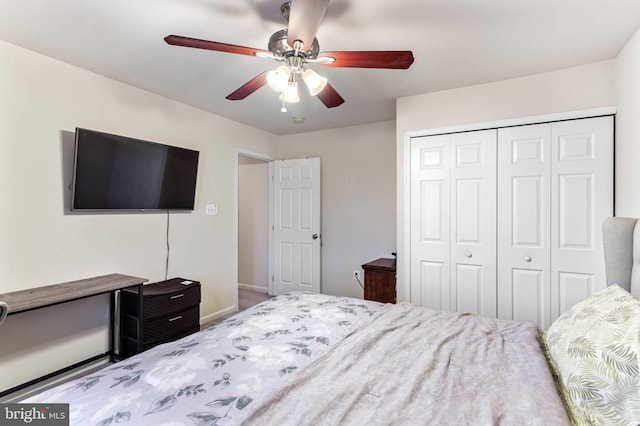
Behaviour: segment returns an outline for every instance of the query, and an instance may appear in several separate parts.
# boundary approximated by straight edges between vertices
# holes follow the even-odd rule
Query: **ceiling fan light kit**
[[[302,77],[309,90],[310,96],[315,96],[319,94],[326,86],[328,82],[327,78],[320,75],[312,69],[306,69],[304,72]]]
[[[274,70],[268,72],[267,77],[267,83],[271,89],[277,92],[282,92],[286,87],[290,77],[291,71],[289,67],[285,65],[282,65]]]
[[[298,81],[302,80],[307,87],[311,96],[315,96],[329,108],[337,107],[345,101],[340,95],[328,82],[327,78],[322,76],[313,69],[304,67],[307,63],[330,67],[375,68],[384,69],[408,69],[414,61],[412,51],[348,51],[320,52],[320,47],[315,35],[328,7],[329,0],[293,0],[283,4],[280,9],[283,17],[288,21],[288,28],[276,32],[269,38],[268,51],[235,45],[174,35],[164,37],[167,44],[273,59],[283,64],[276,69],[261,73],[226,97],[230,100],[242,100],[266,84],[279,94],[279,98],[283,103],[281,111],[287,112],[285,104],[299,102]]]
[[[289,103],[298,103],[300,100],[298,92],[298,85],[296,81],[289,81],[287,85],[280,95],[280,99],[284,102]]]

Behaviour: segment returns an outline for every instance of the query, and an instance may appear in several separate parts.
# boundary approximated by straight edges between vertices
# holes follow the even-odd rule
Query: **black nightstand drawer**
[[[144,343],[150,342],[170,336],[178,334],[184,331],[195,327],[199,325],[199,305],[185,310],[177,312],[165,317],[156,318],[149,321],[145,321],[144,334]]]
[[[200,303],[200,283],[194,282],[188,285],[183,285],[179,283],[185,281],[179,278],[154,284],[144,286],[143,291],[143,296],[144,300],[143,307],[144,320],[146,321],[171,312],[176,312]],[[137,287],[123,291],[123,308],[126,313],[136,314],[138,309],[138,292]]]
[[[201,290],[200,282],[188,280],[189,284],[181,284],[185,281],[182,277],[143,286],[141,299],[137,288],[121,290],[120,328],[120,356],[126,357],[159,344],[177,339],[199,330]]]

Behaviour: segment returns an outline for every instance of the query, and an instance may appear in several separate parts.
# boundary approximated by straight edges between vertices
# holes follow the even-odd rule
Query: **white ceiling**
[[[409,70],[384,70],[313,67],[325,76],[346,101],[343,105],[329,110],[317,99],[301,96],[303,100],[282,114],[277,94],[265,86],[242,101],[228,101],[224,97],[266,69],[274,69],[279,64],[268,59],[166,45],[162,38],[173,34],[257,48],[266,50],[270,34],[287,26],[279,12],[281,0],[0,0],[0,39],[236,121],[280,135],[395,119],[395,98],[544,72],[614,58],[640,25],[640,0],[390,0],[384,1],[332,0],[317,35],[322,50],[413,50],[415,61]],[[294,116],[305,116],[304,124],[293,124]]]

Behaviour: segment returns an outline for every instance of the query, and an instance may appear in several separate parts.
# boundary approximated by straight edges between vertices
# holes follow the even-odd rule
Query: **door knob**
[[[317,234],[313,234],[312,236],[312,240],[313,239],[315,240],[319,238],[319,235]]]
[[[472,253],[470,251],[466,251],[465,254],[466,257],[470,258],[472,257]]]
[[[525,262],[531,262],[532,260],[533,259],[529,256],[525,256],[524,259]]]

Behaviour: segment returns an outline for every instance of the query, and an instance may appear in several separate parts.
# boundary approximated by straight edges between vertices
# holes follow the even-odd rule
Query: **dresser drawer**
[[[148,285],[143,287],[143,312],[145,321],[174,312],[180,311],[186,308],[200,304],[200,284],[195,282],[186,286],[179,284],[179,282],[173,282],[172,285]],[[123,306],[124,312],[131,314],[137,314],[138,308],[138,293],[137,289],[127,289],[123,296]]]
[[[199,330],[200,313],[199,306],[201,299],[201,287],[200,282],[176,278],[150,284],[143,286],[141,299],[138,287],[122,290],[120,294],[120,347],[119,356],[127,357],[159,344],[174,340]]]
[[[144,344],[179,334],[188,330],[199,326],[199,305],[185,310],[177,312],[171,315],[165,316],[144,322]]]
[[[191,285],[183,290],[167,294],[144,296],[144,317],[145,321],[169,312],[176,312],[195,305],[199,305],[200,301],[200,292],[199,285]]]

